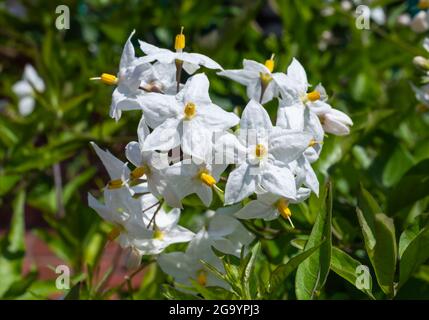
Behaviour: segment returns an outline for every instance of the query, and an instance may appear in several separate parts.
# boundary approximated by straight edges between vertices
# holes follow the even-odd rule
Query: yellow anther
[[[422,10],[424,10],[429,9],[429,0],[420,0],[418,4],[418,8]]]
[[[118,189],[122,187],[123,185],[123,181],[120,179],[114,179],[116,180],[112,180],[108,182],[107,187],[109,189]]]
[[[257,158],[262,158],[267,154],[267,150],[265,146],[262,144],[257,144],[255,150],[255,154]]]
[[[155,229],[153,233],[153,239],[162,240],[164,237],[164,233],[160,230],[156,228]]]
[[[273,72],[275,66],[274,57],[275,56],[274,53],[273,53],[270,58],[271,59],[269,59],[265,61],[265,65],[270,72]]]
[[[201,172],[199,175],[199,179],[205,184],[210,187],[212,187],[216,182],[215,178],[206,172]]]
[[[116,85],[118,82],[118,78],[115,76],[110,74],[104,73],[101,76],[101,80],[104,84],[111,85]]]
[[[292,213],[288,206],[289,204],[288,200],[282,198],[277,201],[277,209],[280,214],[283,218],[287,219],[293,228],[294,228],[294,226],[291,219]]]
[[[315,90],[307,94],[307,96],[306,96],[309,101],[313,102],[319,100],[321,97],[321,95],[319,91]]]
[[[147,173],[146,166],[136,167],[133,171],[130,172],[130,178],[133,180],[141,178],[143,175]]]
[[[185,34],[184,36],[183,31],[184,27],[182,25],[181,29],[180,34],[176,35],[175,40],[175,47],[174,45],[175,50],[182,50],[185,46]]]
[[[199,270],[197,273],[197,283],[201,285],[202,286],[206,286],[207,282],[207,272],[204,270]]]
[[[188,120],[192,119],[195,116],[196,112],[196,105],[194,103],[190,102],[188,102],[185,106],[184,110],[185,118]]]

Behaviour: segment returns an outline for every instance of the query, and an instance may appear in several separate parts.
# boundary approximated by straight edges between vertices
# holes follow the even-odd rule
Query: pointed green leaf
[[[300,264],[297,270],[295,282],[295,288],[297,299],[306,300],[315,298],[325,282],[329,272],[331,255],[331,242],[332,198],[332,188],[331,183],[327,183],[326,189],[325,198],[309,238],[304,249],[308,250],[316,246],[324,240],[326,241],[307,259]]]

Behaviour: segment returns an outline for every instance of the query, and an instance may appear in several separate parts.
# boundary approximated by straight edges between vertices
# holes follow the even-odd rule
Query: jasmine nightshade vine
[[[115,226],[108,237],[118,239],[120,245],[129,251],[129,262],[131,267],[139,266],[142,255],[156,255],[161,268],[179,283],[187,285],[191,279],[203,285],[229,286],[212,275],[200,261],[205,261],[222,271],[222,264],[211,248],[239,257],[242,250],[254,240],[255,236],[244,227],[239,219],[287,219],[293,227],[290,205],[304,201],[314,192],[318,195],[319,183],[311,164],[317,160],[322,149],[325,134],[347,135],[353,123],[347,115],[329,105],[327,93],[321,84],[313,87],[308,83],[306,72],[295,58],[285,72],[275,72],[274,54],[264,64],[250,60],[243,60],[243,70],[223,70],[219,64],[204,55],[184,52],[185,38],[182,29],[175,39],[175,52],[139,41],[144,57],[136,57],[131,40],[133,31],[125,44],[117,75],[104,74],[94,79],[115,87],[110,108],[110,116],[118,121],[123,111],[140,109],[142,113],[137,130],[137,141],[129,142],[125,149],[126,163],[92,143],[93,148],[103,163],[110,177],[104,189],[104,204],[88,194],[89,205],[105,220]],[[204,72],[193,74],[202,67],[217,70],[219,75],[234,80],[247,87],[248,102],[240,117],[213,103],[209,93],[209,80]],[[179,223],[184,198],[194,193],[206,208],[211,207],[215,193],[224,205],[215,211],[207,210],[204,225],[200,230],[190,230]],[[274,99],[278,102],[277,121],[273,124],[263,104]],[[186,251],[163,253],[164,249],[175,243],[188,243]],[[182,84],[183,69],[190,77]]]

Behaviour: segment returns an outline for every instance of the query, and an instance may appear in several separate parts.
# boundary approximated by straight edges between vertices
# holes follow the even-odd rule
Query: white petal
[[[295,130],[300,131],[304,131],[304,112],[305,108],[301,105],[292,105],[294,106],[282,107],[278,108],[276,125],[282,128]]]
[[[98,147],[94,142],[90,142],[91,145],[94,149],[107,171],[111,179],[113,180],[121,178],[124,173],[124,162],[123,162],[114,156],[108,151],[105,151]]]
[[[240,219],[250,219],[263,218],[270,215],[272,212],[276,210],[273,206],[267,206],[266,204],[259,200],[252,200],[243,208],[236,213],[235,216]]]
[[[200,65],[210,69],[218,69],[222,70],[223,68],[216,62],[210,58],[204,55],[196,53],[191,53],[183,52],[179,54],[178,53],[177,58],[184,61],[190,62],[191,64]]]
[[[170,253],[162,254],[158,257],[157,261],[162,271],[171,276],[177,281],[180,282],[188,279],[193,271],[193,266],[190,261],[190,260],[186,254],[182,252],[172,252]]]
[[[209,155],[212,145],[211,140],[212,142],[211,132],[196,120],[198,119],[194,119],[189,121],[182,121],[183,128],[182,143],[182,148],[184,153],[192,156],[197,158],[201,160],[205,160]]]
[[[253,60],[244,59],[243,61],[243,65],[244,69],[248,71],[248,72],[252,72],[258,76],[259,78],[260,73],[266,73],[271,74],[271,73],[265,65],[260,63]]]
[[[296,188],[294,175],[292,173],[288,168],[284,167],[279,167],[272,164],[266,164],[267,167],[262,176],[261,182],[261,186],[267,191],[284,197],[290,199],[295,199],[296,195]]]
[[[212,201],[213,193],[211,188],[207,186],[202,184],[200,188],[198,188],[196,193],[206,207],[209,207]]]
[[[277,130],[274,134],[270,135],[269,144],[269,153],[273,155],[275,159],[282,162],[286,164],[296,159],[303,154],[303,152],[307,149],[312,138],[311,134],[304,132],[292,132],[286,129],[284,130]]]
[[[28,63],[25,67],[24,72],[23,79],[28,81],[36,91],[41,92],[45,91],[45,85],[43,80],[37,73],[33,66],[29,64]]]
[[[169,118],[156,128],[145,140],[144,145],[143,151],[158,150],[163,151],[167,151],[179,145],[180,143],[181,124],[181,120],[174,118]]]
[[[25,80],[21,80],[17,82],[12,86],[12,91],[19,97],[23,97],[32,95],[33,93],[33,89],[31,85]]]
[[[200,120],[203,125],[208,129],[212,131],[221,130],[226,130],[238,124],[240,120],[238,116],[232,112],[228,112],[224,110],[220,107],[211,103],[200,106],[200,108],[197,107],[197,113]]]
[[[184,87],[177,96],[184,100],[183,101],[184,104],[190,102],[195,103],[198,109],[200,104],[206,104],[211,102],[208,92],[209,88],[209,81],[207,77],[204,73],[200,73],[195,75],[188,79]]]
[[[150,93],[139,98],[140,103],[144,113],[145,120],[149,127],[154,129],[160,125],[168,119],[173,118],[177,118],[182,110],[182,106],[179,105],[174,96],[163,95],[156,93]]]
[[[225,70],[217,73],[218,75],[226,77],[246,86],[252,81],[255,79],[255,74],[246,70],[242,69],[238,69],[236,70]]]
[[[256,186],[256,176],[250,172],[252,168],[246,163],[242,163],[238,168],[231,172],[228,178],[225,191],[225,203],[226,205],[238,202],[255,192]]]
[[[32,97],[34,96],[24,96],[19,100],[18,105],[19,113],[23,116],[27,116],[33,112],[35,105],[35,99]]]
[[[120,61],[120,68],[126,68],[132,65],[135,59],[135,52],[131,39],[135,32],[135,30],[134,29],[131,33],[124,46]]]
[[[242,114],[240,122],[240,130],[267,130],[267,131],[272,129],[272,124],[269,116],[266,110],[262,107],[263,106],[254,100],[251,100],[246,106]]]
[[[128,143],[125,149],[126,154],[126,158],[135,166],[138,167],[141,165],[142,157],[140,146],[138,142],[133,141]]]
[[[308,88],[308,82],[306,73],[303,67],[299,62],[297,59],[293,58],[293,59],[287,70],[287,75],[290,79],[293,84],[301,94],[303,94],[307,92]]]

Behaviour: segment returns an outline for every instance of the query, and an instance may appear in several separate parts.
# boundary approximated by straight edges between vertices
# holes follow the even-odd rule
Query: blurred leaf
[[[429,250],[427,250],[429,247],[429,226],[427,226],[421,230],[417,234],[413,232],[412,237],[406,229],[401,236],[401,243],[407,242],[401,249],[402,254],[400,256],[400,272],[398,288],[403,286],[404,284],[415,271],[417,271],[418,267],[428,259],[429,259]],[[408,238],[408,241],[404,241],[403,238],[404,237]]]
[[[428,160],[424,160],[417,164],[405,173],[405,174],[389,193],[387,209],[387,213],[394,213],[429,195],[429,158]]]
[[[412,156],[402,145],[398,145],[386,165],[383,172],[383,184],[388,187],[390,187],[397,183],[405,172],[414,165],[414,161]]]

